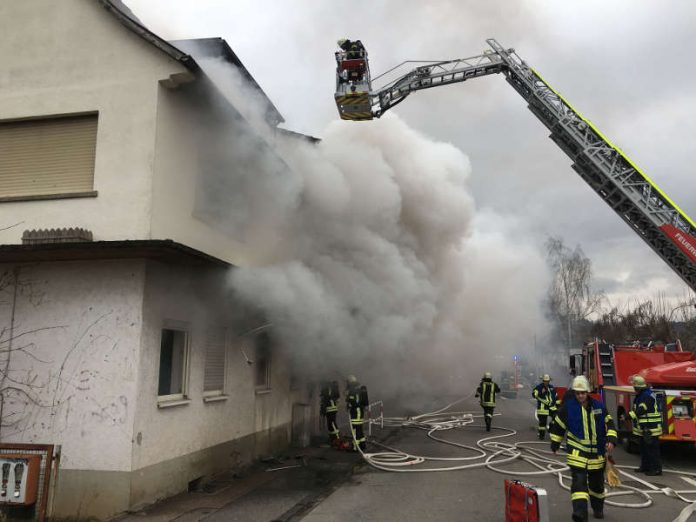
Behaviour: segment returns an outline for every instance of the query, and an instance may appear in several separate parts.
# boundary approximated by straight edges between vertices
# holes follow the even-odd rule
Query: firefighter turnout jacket
[[[586,406],[582,405],[570,390],[568,396],[561,406],[550,430],[551,436],[551,450],[556,451],[559,447],[565,435],[568,447],[567,464],[571,467],[592,470],[603,469],[605,464],[606,442],[617,443],[617,434],[613,420],[602,403],[589,397]]]
[[[642,436],[647,432],[651,435],[656,437],[662,435],[662,415],[660,405],[653,391],[649,386],[640,391],[633,401],[633,409],[628,413],[632,420],[632,434]]]
[[[476,396],[480,397],[480,405],[483,407],[495,407],[496,403],[496,393],[500,393],[500,389],[498,385],[490,379],[484,377],[481,381],[479,386],[476,391]]]
[[[321,413],[323,414],[337,412],[338,408],[337,402],[340,396],[337,384],[334,383],[325,385],[321,390]]]
[[[557,411],[558,397],[554,386],[550,384],[546,384],[542,382],[535,387],[532,394],[537,401],[537,407],[536,411],[537,415],[555,415]]]

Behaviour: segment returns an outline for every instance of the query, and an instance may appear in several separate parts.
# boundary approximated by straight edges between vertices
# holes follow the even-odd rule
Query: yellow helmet
[[[572,390],[577,391],[586,392],[590,393],[590,387],[589,382],[585,376],[580,375],[574,378],[571,385]]]
[[[633,375],[630,379],[631,384],[636,388],[646,388],[647,384],[643,376],[639,375]]]
[[[486,379],[491,379],[492,377],[492,376],[491,372],[485,372],[483,377]]]
[[[344,38],[337,40],[337,43],[339,47],[340,47],[348,41],[348,39]]]
[[[550,382],[551,380],[550,375],[548,374],[544,374],[542,378],[542,381],[545,382]]]

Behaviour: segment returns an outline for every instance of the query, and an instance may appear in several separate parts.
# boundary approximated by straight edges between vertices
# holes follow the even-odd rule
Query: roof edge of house
[[[119,22],[136,34],[180,63],[193,72],[197,72],[200,68],[193,57],[183,52],[150,30],[141,23],[130,16],[116,4],[114,0],[97,0],[103,7],[114,15]]]

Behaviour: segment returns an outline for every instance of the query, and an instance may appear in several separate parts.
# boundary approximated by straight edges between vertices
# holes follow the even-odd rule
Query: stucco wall
[[[247,363],[239,348],[239,339],[234,338],[245,328],[243,316],[239,307],[229,296],[230,290],[225,283],[225,272],[206,273],[204,269],[171,266],[152,261],[148,263],[143,314],[144,320],[138,389],[139,402],[135,420],[135,436],[140,442],[133,446],[133,470],[139,469],[265,430],[269,430],[290,424],[293,400],[299,400],[300,391],[295,399],[289,390],[289,372],[285,356],[278,352],[274,353],[271,365],[271,389],[265,393],[256,393],[254,382],[255,366]],[[190,357],[187,404],[168,408],[158,408],[157,392],[161,335],[161,329],[172,322],[188,326]],[[229,341],[226,347],[226,400],[217,402],[203,402],[203,388],[205,349],[202,343],[210,326],[227,328]]]
[[[258,231],[268,229],[266,221],[276,212],[296,203],[293,183],[280,190],[277,178],[283,176],[290,178],[289,169],[277,153],[240,114],[221,93],[219,89],[232,87],[214,84],[204,76],[196,82],[171,90],[160,87],[157,114],[157,132],[153,189],[152,238],[170,238],[215,256],[237,266],[249,266],[259,255]],[[222,62],[217,66],[233,74],[234,66]]]
[[[5,399],[0,436],[1,442],[30,442],[62,445],[61,468],[112,471],[129,471],[136,398],[137,360],[140,345],[142,298],[145,274],[144,262],[134,261],[41,263],[32,265],[0,265],[0,368],[0,388]],[[3,371],[9,354],[10,358],[8,374]]]
[[[0,203],[0,228],[22,222],[18,226],[0,231],[0,243],[19,243],[23,229],[81,226],[93,231],[95,240],[150,239],[151,188],[154,151],[158,81],[186,69],[124,27],[95,0],[24,0],[0,3],[0,56],[4,57],[0,71],[0,120],[99,111],[94,188],[100,194],[95,198],[66,199],[43,201]]]

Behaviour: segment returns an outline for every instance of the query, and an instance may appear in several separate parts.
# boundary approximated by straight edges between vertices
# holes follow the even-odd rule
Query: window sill
[[[64,193],[52,194],[34,195],[12,196],[0,196],[0,203],[7,202],[36,201],[41,200],[69,199],[76,198],[98,197],[98,191],[86,191],[88,192]]]
[[[258,395],[270,394],[272,391],[272,389],[271,388],[267,388],[263,387],[265,388],[258,388],[255,390],[255,394]]]
[[[220,394],[218,395],[203,396],[203,402],[206,403],[211,403],[218,402],[227,401],[229,396],[227,395]]]
[[[175,407],[187,405],[191,403],[191,399],[181,399],[179,400],[170,400],[158,401],[157,406],[160,409]]]

